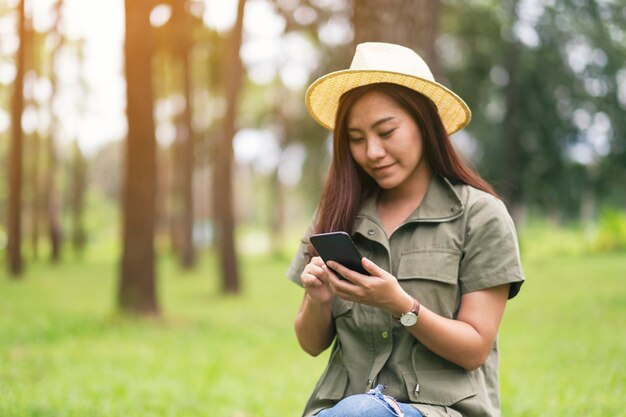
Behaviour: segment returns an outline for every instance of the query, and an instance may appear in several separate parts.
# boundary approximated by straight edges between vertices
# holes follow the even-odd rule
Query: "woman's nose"
[[[385,152],[384,148],[380,142],[381,141],[375,140],[377,139],[373,139],[368,141],[367,150],[367,157],[372,160],[376,160],[382,158],[385,154]]]

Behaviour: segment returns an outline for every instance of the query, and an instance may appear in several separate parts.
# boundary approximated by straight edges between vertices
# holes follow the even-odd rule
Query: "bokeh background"
[[[302,295],[283,275],[315,208],[330,159],[330,136],[307,115],[303,98],[307,86],[321,74],[348,67],[357,42],[392,41],[415,49],[429,62],[436,79],[463,97],[473,111],[471,125],[452,136],[456,147],[502,196],[517,225],[528,282],[518,298],[511,302],[501,330],[503,415],[626,415],[625,323],[626,306],[626,0],[246,0],[0,0],[0,223],[0,415],[7,416],[252,416],[299,415],[326,358],[308,358],[298,347],[290,327]]]

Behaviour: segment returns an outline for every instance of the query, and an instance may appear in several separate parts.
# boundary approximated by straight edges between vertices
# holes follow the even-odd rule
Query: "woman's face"
[[[350,152],[358,165],[375,180],[380,187],[385,190],[400,190],[409,186],[421,176],[428,179],[430,171],[428,164],[423,157],[423,142],[419,128],[411,116],[393,100],[380,92],[373,91],[366,94],[355,102],[347,117],[347,128]]]

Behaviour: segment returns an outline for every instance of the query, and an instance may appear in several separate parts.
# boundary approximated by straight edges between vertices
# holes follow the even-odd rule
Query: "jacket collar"
[[[452,220],[460,216],[465,209],[460,197],[452,184],[445,178],[434,174],[425,196],[421,203],[403,223],[404,224],[412,222],[444,222]],[[366,199],[357,215],[353,231],[366,235],[369,230],[368,220],[373,221],[378,225],[382,225],[377,208],[377,202],[378,192],[376,192],[367,199]]]

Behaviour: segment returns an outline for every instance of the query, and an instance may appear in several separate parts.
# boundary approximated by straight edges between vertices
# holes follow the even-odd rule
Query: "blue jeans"
[[[331,408],[323,410],[316,417],[423,417],[421,413],[414,408],[406,404],[396,402],[392,397],[382,394],[383,385],[378,385],[375,389],[371,389],[365,394],[359,394],[350,396],[345,398]]]

